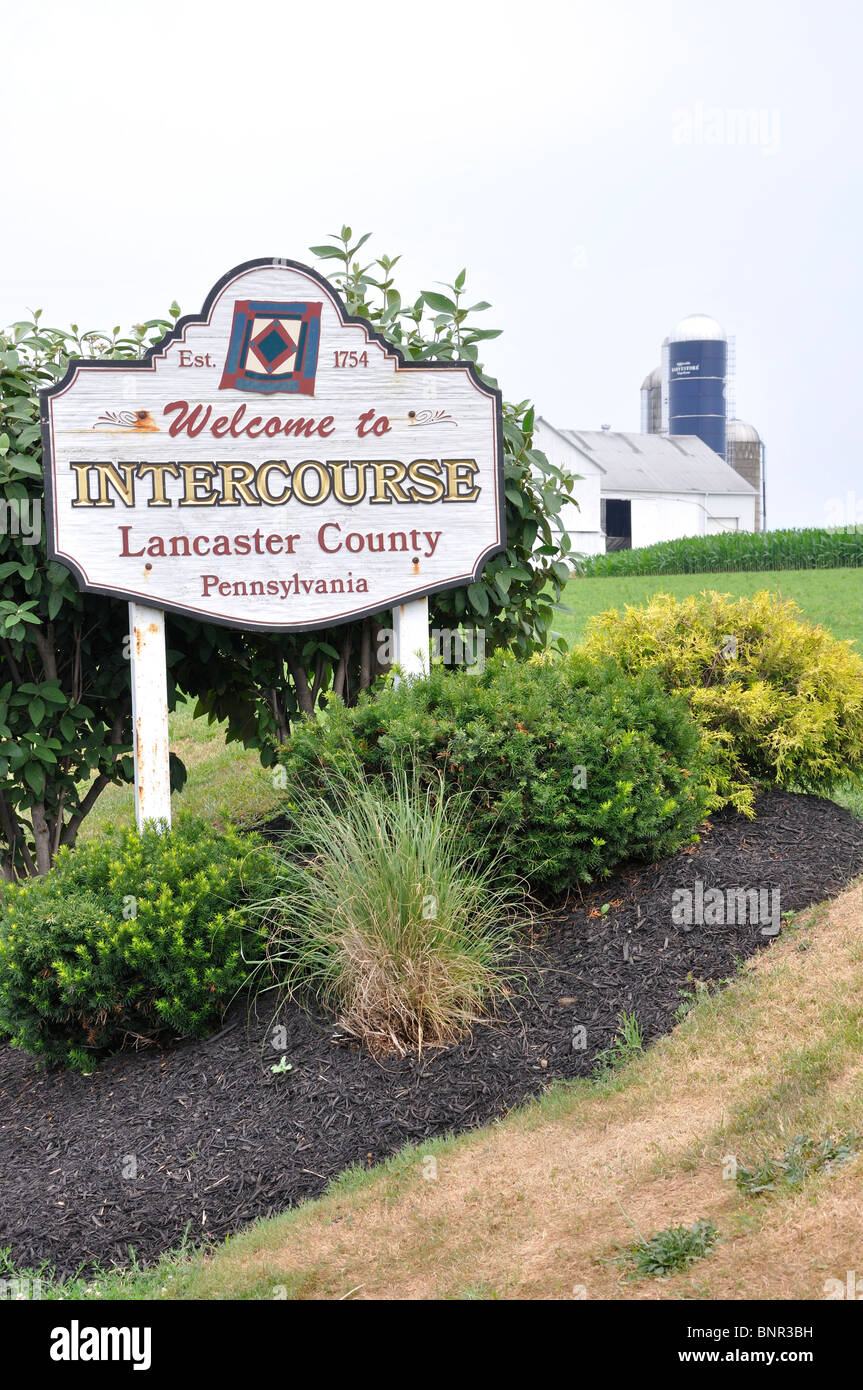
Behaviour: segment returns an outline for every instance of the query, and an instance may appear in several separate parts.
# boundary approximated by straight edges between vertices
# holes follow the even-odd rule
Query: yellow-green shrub
[[[181,818],[171,831],[120,829],[71,850],[62,848],[50,873],[21,885],[0,884],[0,1035],[46,1062],[91,1072],[104,1051],[174,1037],[201,1037],[213,1029],[247,976],[240,940],[252,922],[243,901],[249,891],[259,896],[271,881],[272,859],[263,843],[230,827],[220,834],[202,821]]]
[[[711,590],[681,601],[665,593],[654,596],[645,606],[606,611],[590,620],[583,648],[593,656],[614,656],[630,673],[652,669],[670,692],[685,695],[702,732],[710,762],[709,779],[712,810],[729,803],[751,816],[756,788],[764,783],[828,794],[837,784],[863,777],[863,663],[850,644],[800,619],[798,605],[765,591],[738,600]]]

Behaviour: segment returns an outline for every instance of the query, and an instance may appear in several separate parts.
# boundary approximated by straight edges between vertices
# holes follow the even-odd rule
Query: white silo
[[[766,509],[766,492],[764,466],[764,445],[757,430],[752,425],[737,419],[727,421],[726,433],[727,462],[756,490],[755,528],[756,533],[764,528]]]
[[[657,366],[644,380],[641,389],[641,433],[660,433],[662,429],[662,384],[661,367]]]

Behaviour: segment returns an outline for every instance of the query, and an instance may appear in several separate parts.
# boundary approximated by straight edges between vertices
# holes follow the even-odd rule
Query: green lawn
[[[270,771],[262,769],[257,751],[244,749],[239,743],[225,743],[226,724],[209,724],[206,718],[193,719],[192,703],[179,705],[169,718],[171,749],[185,764],[188,776],[183,791],[172,796],[174,814],[183,809],[217,824],[230,820],[235,823],[267,818],[277,812],[281,801]],[[107,787],[81,828],[80,838],[84,840],[99,834],[106,825],[132,824],[134,820],[134,791],[131,785]]]
[[[576,577],[567,586],[563,600],[572,610],[571,614],[556,614],[555,628],[571,643],[579,641],[586,621],[592,614],[611,608],[642,604],[654,594],[665,592],[681,598],[710,589],[739,596],[748,596],[765,589],[796,601],[809,621],[826,626],[836,637],[854,639],[863,654],[863,569],[846,568],[764,572],[728,572],[694,575],[611,577]]]

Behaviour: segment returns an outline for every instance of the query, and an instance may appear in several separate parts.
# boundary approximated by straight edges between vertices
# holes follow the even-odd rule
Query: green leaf
[[[24,766],[24,775],[26,780],[37,797],[41,797],[44,793],[46,776],[44,767],[37,763],[29,762]]]
[[[467,592],[469,600],[473,608],[482,616],[487,616],[490,608],[488,592],[485,586],[481,583],[474,583],[468,586]]]
[[[56,682],[45,682],[39,688],[40,697],[49,703],[57,705],[66,705],[67,701],[67,697],[62,691]]]
[[[422,296],[426,303],[433,311],[450,315],[454,315],[456,311],[456,306],[454,302],[446,296],[436,292],[422,291]]]

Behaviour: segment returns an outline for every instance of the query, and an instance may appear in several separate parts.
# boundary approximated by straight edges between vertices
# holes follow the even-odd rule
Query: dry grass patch
[[[808,1126],[810,1134],[863,1126],[860,1049],[863,978],[859,946],[863,893],[859,884],[750,962],[725,993],[700,1000],[678,1028],[620,1075],[598,1086],[558,1086],[549,1097],[474,1135],[412,1151],[364,1178],[350,1178],[319,1203],[248,1231],[202,1265],[189,1286],[191,1296],[242,1296],[242,1289],[291,1284],[298,1297],[417,1298],[463,1297],[565,1298],[586,1290],[587,1298],[821,1298],[824,1281],[860,1264],[863,1239],[859,1156],[836,1175],[819,1174],[796,1193],[750,1198],[722,1173],[728,1154],[748,1160]],[[630,1280],[614,1256],[633,1241],[632,1221],[647,1236],[675,1224],[691,1225],[701,1217],[715,1221],[722,1241],[710,1255],[670,1278]]]

